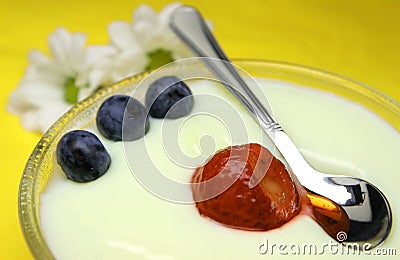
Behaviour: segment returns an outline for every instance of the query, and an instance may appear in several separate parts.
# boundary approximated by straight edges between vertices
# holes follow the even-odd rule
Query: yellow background
[[[400,1],[394,0],[256,0],[237,1],[200,0],[182,2],[198,7],[206,18],[212,20],[217,38],[231,58],[257,58],[278,60],[298,63],[321,68],[342,74],[367,84],[400,101]],[[63,26],[72,32],[80,31],[88,34],[88,44],[104,44],[108,43],[107,26],[112,20],[123,20],[130,21],[133,10],[142,2],[133,0],[92,1],[72,0],[66,1],[0,0],[0,160],[1,164],[0,181],[0,259],[31,258],[20,231],[17,213],[17,194],[19,182],[24,165],[35,145],[39,139],[39,135],[27,132],[21,127],[18,118],[9,114],[5,108],[9,94],[14,88],[23,74],[27,63],[26,54],[32,48],[47,50],[47,36],[59,26]],[[158,11],[170,1],[145,1]]]

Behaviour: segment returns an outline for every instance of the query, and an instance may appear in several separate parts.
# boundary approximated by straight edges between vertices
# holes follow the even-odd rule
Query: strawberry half
[[[279,227],[290,220],[300,212],[300,198],[295,186],[284,164],[273,156],[269,150],[258,144],[246,144],[244,145],[232,146],[218,152],[202,166],[197,168],[192,178],[192,190],[197,209],[201,215],[227,226],[239,229],[264,231]]]

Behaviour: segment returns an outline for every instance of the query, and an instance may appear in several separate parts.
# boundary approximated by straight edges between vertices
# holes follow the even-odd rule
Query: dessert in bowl
[[[198,61],[183,65],[179,63],[170,65],[158,73],[138,75],[101,90],[77,105],[56,122],[40,141],[28,162],[21,182],[19,198],[19,209],[21,225],[27,242],[34,256],[38,258],[153,258],[157,259],[218,258],[224,257],[246,259],[261,257],[265,254],[286,254],[269,247],[273,244],[287,244],[286,253],[291,254],[288,245],[314,243],[320,252],[323,244],[333,240],[307,214],[299,214],[282,226],[268,231],[251,231],[231,228],[210,220],[199,214],[191,194],[190,185],[181,185],[179,189],[158,189],[150,186],[143,177],[144,172],[159,172],[177,183],[189,183],[196,168],[206,162],[215,152],[228,146],[249,143],[259,143],[273,151],[273,147],[256,124],[240,105],[217,83],[211,80],[194,78],[192,73],[212,78]],[[359,83],[340,76],[318,70],[284,63],[263,61],[235,61],[237,65],[256,79],[267,97],[275,118],[293,139],[312,166],[324,172],[344,174],[363,178],[377,185],[387,196],[393,209],[399,207],[400,201],[396,201],[396,185],[393,181],[400,164],[394,156],[400,152],[400,105],[385,96]],[[96,113],[106,98],[118,94],[131,94],[144,103],[147,87],[146,83],[165,75],[174,75],[182,79],[193,78],[187,82],[194,95],[194,106],[189,115],[178,119],[165,120],[150,118],[150,128],[143,138],[128,142],[115,142],[102,137],[95,125]],[[66,133],[75,129],[86,129],[96,134],[107,149],[112,159],[110,167],[105,174],[96,180],[84,184],[76,183],[67,179],[56,161],[56,148],[59,140]],[[399,242],[396,233],[398,228],[394,226],[392,233],[385,242],[384,247],[393,247]],[[335,254],[325,249],[325,255]],[[394,211],[395,220],[398,214]]]

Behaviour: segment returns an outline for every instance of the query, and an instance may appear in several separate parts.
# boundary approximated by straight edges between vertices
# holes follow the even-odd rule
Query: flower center
[[[64,84],[64,99],[67,103],[72,104],[73,104],[77,103],[79,90],[79,85],[78,87],[75,83],[76,78],[71,76],[67,78]]]
[[[168,50],[161,48],[159,48],[147,53],[147,57],[149,58],[149,61],[145,68],[145,70],[153,70],[171,62],[175,61],[174,60],[172,56],[172,52]]]

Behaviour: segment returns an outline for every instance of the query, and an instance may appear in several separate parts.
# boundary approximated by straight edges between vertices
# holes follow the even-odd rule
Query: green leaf
[[[79,87],[75,85],[75,78],[73,77],[68,77],[64,84],[64,100],[69,103],[72,104],[73,104],[77,103],[79,90]]]
[[[149,62],[146,66],[145,69],[148,70],[153,70],[171,62],[175,61],[174,60],[172,56],[172,52],[165,49],[159,48],[160,49],[155,49],[155,50],[148,53],[147,52],[148,59],[149,57]]]

